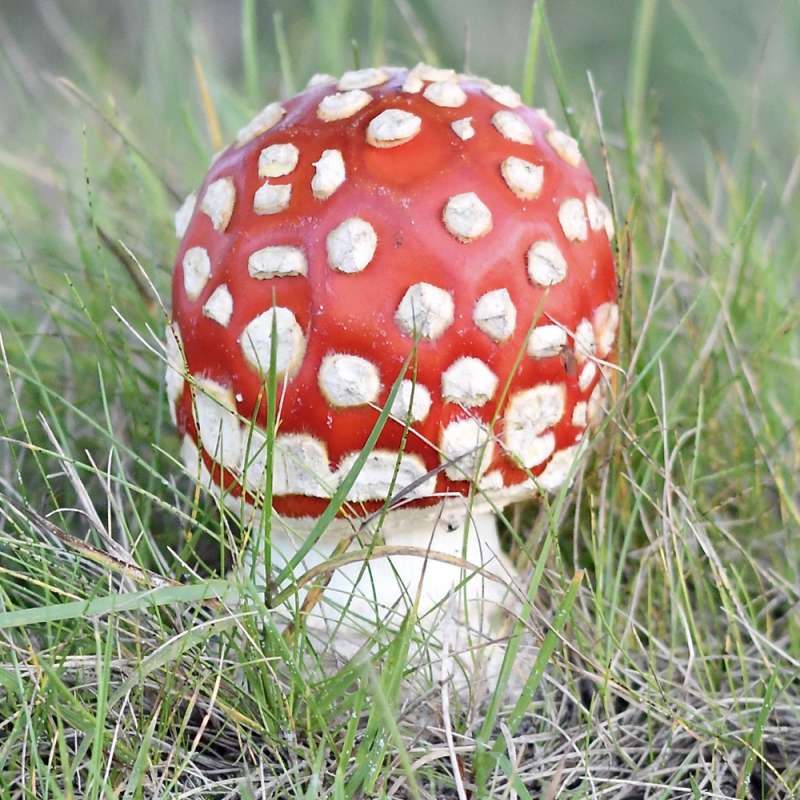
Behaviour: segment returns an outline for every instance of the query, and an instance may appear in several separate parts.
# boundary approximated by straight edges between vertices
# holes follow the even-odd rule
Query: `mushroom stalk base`
[[[306,630],[325,654],[339,660],[350,660],[361,650],[367,652],[391,640],[419,596],[416,635],[412,643],[417,663],[438,664],[445,647],[451,655],[449,672],[459,682],[458,673],[469,683],[479,674],[489,677],[497,670],[502,653],[491,641],[502,635],[509,609],[517,605],[508,588],[517,574],[500,548],[495,517],[490,511],[454,514],[425,510],[425,514],[413,511],[390,515],[376,532],[373,527],[361,531],[345,550],[348,554],[374,547],[373,555],[368,561],[361,557],[324,574],[330,578],[320,599],[306,616]],[[298,550],[314,523],[306,520],[274,520],[271,534],[273,570],[280,570]],[[355,531],[346,521],[337,520],[293,571],[296,579],[332,558],[342,539]],[[283,626],[293,621],[311,588],[324,584],[322,575],[275,611]],[[265,579],[260,557],[256,573],[260,584]],[[434,668],[433,679],[442,678],[442,670]]]

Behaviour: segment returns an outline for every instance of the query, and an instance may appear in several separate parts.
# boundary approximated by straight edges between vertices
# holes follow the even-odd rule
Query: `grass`
[[[101,20],[65,14],[61,5],[10,17],[21,33],[0,25],[3,107],[18,126],[0,148],[0,798],[354,797],[787,798],[800,795],[800,435],[800,335],[797,161],[785,139],[797,140],[797,103],[769,76],[792,73],[779,57],[783,33],[799,28],[800,14],[788,4],[756,21],[755,68],[745,82],[732,79],[730,57],[690,3],[642,2],[628,39],[627,102],[614,103],[601,78],[574,73],[575,50],[564,50],[569,19],[557,4],[535,6],[511,74],[492,74],[523,88],[536,104],[563,108],[605,190],[613,186],[623,315],[619,376],[611,409],[572,488],[547,501],[506,512],[514,533],[527,543],[525,601],[509,634],[505,666],[487,695],[467,702],[438,679],[448,651],[432,670],[409,669],[420,642],[413,599],[398,630],[378,630],[379,653],[329,671],[301,634],[287,641],[271,621],[264,593],[225,577],[239,547],[236,521],[182,473],[164,398],[162,336],[175,243],[170,220],[180,198],[200,181],[212,150],[269,99],[318,71],[340,71],[358,60],[455,62],[463,56],[429,2],[309,2],[292,9],[243,0],[239,75],[226,74],[204,17],[180,3],[143,4],[125,18],[134,32],[113,56],[104,49]],[[705,120],[673,148],[660,134],[673,120],[652,93],[676,29],[698,77],[730,101],[735,125]],[[473,28],[470,60],[492,60]]]

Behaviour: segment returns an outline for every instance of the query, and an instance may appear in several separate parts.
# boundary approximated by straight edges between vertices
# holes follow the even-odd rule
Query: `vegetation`
[[[800,12],[795,4],[691,4],[682,0],[608,3],[508,3],[508,19],[527,20],[513,41],[497,41],[508,21],[487,25],[493,4],[424,0],[308,0],[291,4],[242,0],[242,4],[55,2],[19,4],[0,20],[0,479],[0,798],[447,797],[789,798],[800,794],[800,370],[798,105],[784,78],[796,73]],[[439,679],[449,657],[435,652],[431,670],[408,667],[421,647],[412,612],[398,631],[376,631],[377,654],[333,669],[301,634],[288,642],[272,624],[260,589],[227,576],[240,554],[241,532],[234,518],[184,476],[164,396],[163,336],[174,250],[173,211],[204,174],[211,153],[272,96],[294,92],[313,73],[381,62],[462,64],[464,22],[470,67],[521,89],[577,135],[616,214],[623,326],[613,405],[571,490],[508,516],[528,545],[524,606],[508,637],[508,665],[496,687],[463,698]]]

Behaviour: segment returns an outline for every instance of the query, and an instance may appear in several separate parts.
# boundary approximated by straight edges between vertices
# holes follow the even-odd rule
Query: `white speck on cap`
[[[522,144],[533,144],[533,133],[528,125],[523,119],[513,112],[508,110],[502,110],[497,112],[492,116],[491,121],[493,125],[504,138]]]
[[[190,222],[196,206],[196,193],[192,192],[186,197],[174,216],[174,222],[176,237],[180,240],[184,235]]]
[[[184,391],[186,367],[184,361],[181,339],[176,323],[172,323],[166,327],[165,347],[167,364],[165,376],[166,390],[169,406],[170,416],[174,424],[176,424],[176,404]]]
[[[528,389],[522,390],[516,393],[510,398],[505,414],[506,425],[521,428],[527,428],[536,434],[542,433],[545,429],[559,422],[564,412],[566,390],[563,384],[543,383]]]
[[[184,289],[188,298],[193,301],[197,299],[204,289],[211,275],[211,265],[209,255],[205,248],[197,246],[191,248],[186,251],[182,260]]]
[[[615,234],[615,227],[613,214],[611,212],[601,201],[601,205],[604,212],[604,223],[605,231],[610,242],[613,239]]]
[[[498,383],[498,378],[494,373],[484,362],[477,358],[466,356],[458,359],[445,370],[442,376],[442,391],[443,399],[448,402],[458,403],[466,407],[480,407],[490,400],[494,396]]]
[[[486,473],[480,481],[479,485],[481,492],[495,491],[504,488],[504,482],[502,472],[498,470],[493,470],[490,472]]]
[[[328,149],[323,151],[318,161],[314,162],[315,172],[311,182],[312,193],[316,199],[328,199],[342,184],[346,178],[346,173],[344,161],[341,152],[336,149]]]
[[[454,322],[454,303],[450,292],[428,283],[422,282],[413,285],[407,290],[398,306],[395,316],[395,321],[402,332],[412,337],[417,333],[423,339],[431,341],[436,339]]]
[[[473,312],[473,320],[478,328],[496,341],[504,341],[513,335],[515,329],[517,315],[516,308],[507,289],[503,288],[487,292],[476,302]]]
[[[252,253],[248,259],[248,271],[251,277],[258,279],[270,279],[276,277],[307,275],[307,261],[304,253],[300,248],[291,246],[277,245],[266,247]]]
[[[480,477],[490,466],[494,452],[494,444],[486,427],[474,418],[469,418],[450,422],[442,431],[440,446],[442,462],[456,461],[445,468],[445,474],[452,480],[465,481],[473,481]]]
[[[585,196],[585,203],[589,225],[592,231],[600,231],[604,226],[604,218],[599,199],[596,195],[590,192]]]
[[[306,85],[306,88],[310,88],[329,83],[334,82],[338,79],[334,76],[327,73],[314,73],[309,79]]]
[[[215,180],[207,187],[201,205],[201,211],[208,215],[215,230],[224,231],[227,227],[231,217],[235,203],[236,193],[234,182],[229,176]]]
[[[409,72],[404,81],[402,87],[402,91],[406,93],[417,94],[422,90],[425,84],[421,78],[412,72]]]
[[[547,140],[556,153],[566,162],[574,167],[579,166],[582,160],[582,156],[577,141],[572,137],[557,128],[553,128],[546,133]]]
[[[607,392],[604,378],[600,380],[595,386],[590,395],[587,406],[587,419],[589,424],[593,426],[599,424],[606,413],[605,405]]]
[[[613,239],[614,233],[614,223],[612,214],[606,205],[593,193],[588,193],[585,200],[588,214],[589,224],[593,231],[597,231],[604,229],[609,239]]]
[[[404,422],[408,420],[412,423],[424,421],[430,410],[432,402],[429,390],[419,382],[415,382],[409,379],[405,379],[401,383],[391,408],[391,414],[396,418]]]
[[[273,463],[273,492],[278,495],[289,495],[294,494],[306,496],[326,498],[331,496],[336,486],[336,477],[330,469],[327,450],[323,442],[307,434],[279,434],[275,439]]]
[[[375,402],[380,390],[380,376],[377,367],[367,359],[354,355],[335,353],[324,357],[319,369],[318,380],[320,390],[330,404],[335,407],[353,407]]]
[[[555,436],[551,431],[538,435],[517,431],[508,435],[507,450],[525,469],[530,469],[543,463],[555,450]]]
[[[222,326],[227,327],[233,312],[233,299],[229,290],[224,283],[215,289],[203,306],[202,311],[203,315],[213,320]]]
[[[388,148],[401,145],[413,139],[420,132],[422,120],[416,115],[401,109],[390,108],[381,112],[370,121],[367,128],[366,139],[369,144],[378,148]]]
[[[258,162],[258,175],[265,178],[285,176],[294,170],[298,162],[299,150],[294,144],[288,143],[271,144],[260,151]]]
[[[511,109],[518,108],[521,104],[521,97],[515,90],[508,86],[489,83],[482,87],[483,92],[492,99],[501,104],[506,106]]]
[[[276,125],[286,113],[284,108],[277,102],[273,102],[267,106],[260,112],[245,126],[238,131],[235,143],[240,147],[265,132]]]
[[[588,230],[586,217],[583,204],[581,200],[577,198],[568,198],[562,202],[559,208],[558,215],[559,222],[566,237],[571,241],[585,242],[588,236]]]
[[[583,392],[587,391],[595,377],[597,372],[597,368],[595,363],[589,360],[584,366],[580,372],[578,386],[579,384],[579,390]]]
[[[619,309],[617,303],[608,302],[602,304],[594,310],[592,319],[595,335],[597,355],[601,358],[605,358],[613,348],[619,323]]]
[[[293,312],[288,308],[277,306],[268,309],[257,316],[245,327],[239,339],[240,346],[247,361],[263,376],[269,374],[270,366],[272,330],[274,323],[276,330],[277,340],[275,362],[275,373],[280,378],[284,376],[293,377],[299,369],[305,353],[305,338]]]
[[[584,401],[580,401],[574,407],[571,420],[572,425],[576,427],[586,427],[587,421],[587,403]]]
[[[566,278],[567,272],[567,262],[558,247],[550,241],[542,240],[534,243],[529,249],[527,255],[527,268],[530,279],[533,283],[545,287],[558,284]]]
[[[450,196],[443,210],[443,219],[445,226],[450,233],[462,242],[467,243],[479,238],[490,232],[492,228],[492,215],[489,209],[473,191]]]
[[[418,455],[382,450],[374,450],[368,457],[347,495],[347,499],[354,502],[362,502],[372,500],[385,500],[390,493],[396,494],[414,482],[426,476],[427,470],[424,462]],[[403,496],[408,499],[426,497],[435,493],[436,475],[434,474]],[[346,477],[359,455],[357,452],[346,455],[342,460],[337,471],[340,481]]]
[[[180,454],[187,473],[205,489],[213,491],[215,486],[212,476],[207,468],[195,443],[189,435],[185,435],[181,443]]]
[[[278,434],[274,441],[272,469],[272,495],[283,496],[294,494],[322,498],[330,497],[336,485],[335,479],[330,469],[325,445],[317,439],[307,434]],[[267,470],[267,438],[258,428],[254,427],[246,433],[251,438],[245,450],[240,468],[246,484],[251,491],[258,493],[264,492],[269,476]]]
[[[584,319],[577,325],[574,336],[575,350],[576,359],[580,363],[593,356],[595,352],[595,342],[593,326],[589,320]]]
[[[455,69],[447,68],[439,68],[420,62],[409,72],[423,81],[430,82],[436,82],[452,80],[456,77]]]
[[[533,477],[536,484],[548,492],[553,492],[563,485],[567,478],[573,465],[579,456],[581,449],[580,445],[573,446],[560,450],[554,454],[552,458],[543,471],[539,476]]]
[[[338,83],[337,88],[344,91],[349,90],[364,89],[383,84],[389,79],[389,75],[385,70],[378,68],[366,68],[364,69],[347,71],[343,74]]]
[[[328,261],[331,268],[344,273],[355,273],[364,270],[374,256],[377,244],[377,236],[372,226],[364,220],[358,217],[350,217],[335,228],[328,234],[326,242]]]
[[[451,81],[430,83],[424,90],[423,95],[427,100],[437,106],[449,108],[456,108],[465,104],[467,100],[467,95],[458,83]]]
[[[254,212],[259,215],[270,215],[282,212],[288,207],[291,199],[292,184],[279,184],[277,185],[266,182],[254,193],[253,208]]]
[[[451,123],[451,128],[459,138],[465,141],[474,137],[475,133],[472,123],[472,117],[467,117],[456,120]]]
[[[526,468],[531,468],[543,462],[553,451],[556,439],[544,436],[546,429],[559,422],[565,411],[566,390],[564,384],[549,384],[545,383],[516,393],[511,397],[505,411],[503,435],[504,447]]]
[[[558,355],[567,344],[567,333],[564,329],[557,325],[543,325],[534,328],[528,340],[527,351],[530,356],[537,358],[544,358]]]
[[[360,89],[337,93],[325,96],[320,102],[317,109],[318,118],[326,122],[336,121],[350,117],[368,105],[373,99],[370,94]]]
[[[196,381],[195,408],[196,420],[200,441],[205,451],[218,462],[231,469],[236,469],[240,463],[243,443],[242,431],[236,412],[236,407],[232,390],[208,378],[198,377]]]
[[[539,194],[543,185],[544,173],[544,167],[514,156],[509,156],[501,163],[501,173],[507,185],[516,196],[524,200],[535,199]]]

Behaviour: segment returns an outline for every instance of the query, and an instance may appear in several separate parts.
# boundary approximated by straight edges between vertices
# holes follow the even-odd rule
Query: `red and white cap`
[[[174,320],[168,332],[168,395],[190,470],[204,465],[204,479],[255,506],[265,483],[265,381],[275,329],[280,402],[273,471],[274,509],[286,517],[318,517],[365,443],[407,356],[417,351],[375,448],[350,491],[343,515],[365,515],[381,507],[392,485],[395,492],[418,480],[404,506],[430,506],[448,496],[469,494],[473,483],[497,504],[560,486],[568,475],[586,429],[602,407],[603,364],[612,358],[618,322],[612,221],[574,139],[556,128],[546,112],[524,106],[513,89],[452,71],[420,65],[413,69],[371,68],[315,79],[308,89],[286,102],[269,104],[214,161],[201,187],[175,215],[180,242],[173,282]]]

